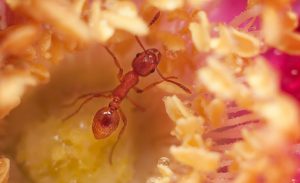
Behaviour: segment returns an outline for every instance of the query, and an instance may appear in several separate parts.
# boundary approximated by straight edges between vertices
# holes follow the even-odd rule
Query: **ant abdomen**
[[[92,127],[93,133],[95,138],[97,139],[101,139],[105,138],[109,136],[117,129],[119,122],[120,118],[118,112],[114,110],[112,110],[107,107],[106,107],[97,111],[97,112],[94,117]]]

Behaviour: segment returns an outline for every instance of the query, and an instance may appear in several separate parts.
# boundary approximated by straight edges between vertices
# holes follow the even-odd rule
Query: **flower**
[[[258,182],[299,182],[299,94],[298,70],[299,42],[299,2],[285,1],[230,0],[226,1],[194,0],[105,1],[97,0],[0,0],[0,116],[3,120],[3,137],[1,147],[3,155],[11,159],[1,157],[4,165],[0,167],[2,182],[6,182],[9,168],[16,180],[28,178],[34,182],[125,182],[146,180],[152,183],[185,182],[233,182],[237,183]],[[147,112],[132,112],[128,103],[122,101],[125,117],[120,113],[124,121],[127,116],[128,126],[113,154],[109,153],[116,140],[122,124],[118,124],[118,128],[110,137],[100,140],[94,139],[90,127],[94,112],[109,104],[104,98],[87,104],[83,103],[66,110],[62,105],[79,94],[95,89],[102,91],[107,88],[115,88],[117,83],[116,68],[109,65],[116,57],[125,68],[130,68],[132,58],[143,49],[135,41],[134,36],[138,36],[147,47],[153,46],[162,52],[162,56],[157,69],[170,78],[178,80],[177,86],[169,82],[158,84],[159,92],[143,93],[142,97],[132,96],[147,108]],[[82,110],[73,114],[69,120],[62,122],[61,117],[84,104]],[[139,80],[139,85],[145,81],[157,83],[156,78],[148,76]],[[148,23],[159,10],[161,16],[153,25]],[[168,145],[164,144],[165,138],[170,132],[174,137]],[[188,96],[181,90],[186,84],[193,94]],[[146,173],[154,170],[155,160],[159,158],[157,172],[150,175]],[[112,51],[108,55],[100,45],[104,45]],[[109,155],[113,155],[113,164],[109,165]],[[128,102],[135,102],[128,93]],[[170,116],[171,124],[164,114]],[[163,102],[158,101],[164,95]]]

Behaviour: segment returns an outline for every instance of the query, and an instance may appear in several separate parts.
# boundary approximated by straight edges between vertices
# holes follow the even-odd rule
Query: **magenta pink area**
[[[294,152],[292,156],[296,157],[295,158],[295,162],[296,160],[298,164],[298,169],[296,171],[295,175],[292,180],[292,183],[300,183],[300,165],[299,167],[300,163],[300,154],[299,149],[300,151],[299,147],[300,149],[300,144],[298,143],[299,144],[295,144],[294,147]]]
[[[293,56],[279,52],[278,50],[273,49],[268,51],[265,55],[266,57],[278,72],[280,75],[280,86],[282,90],[283,91],[289,94],[299,101],[300,103],[300,56]]]
[[[10,8],[5,1],[6,0],[0,0],[0,30],[2,30],[10,26],[20,23],[25,22],[27,18],[23,15],[17,13],[10,9]]]
[[[293,5],[293,9],[298,15],[299,17],[300,13],[300,1],[298,0],[296,0]]]
[[[297,170],[296,174],[293,179],[292,182],[293,183],[300,183],[300,169],[298,170]]]
[[[214,22],[223,22],[227,23],[231,21],[234,17],[238,15],[243,11],[245,10],[247,5],[247,1],[245,0],[216,0],[214,6],[212,6],[207,9],[208,15],[210,20]]]
[[[0,0],[0,30],[2,30],[6,28],[7,24],[6,18],[7,20],[6,11],[6,6],[4,0]]]

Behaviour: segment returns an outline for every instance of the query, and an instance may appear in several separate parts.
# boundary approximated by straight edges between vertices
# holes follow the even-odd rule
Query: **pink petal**
[[[208,16],[211,21],[216,22],[223,22],[227,23],[231,21],[234,17],[238,15],[243,11],[245,10],[247,5],[247,1],[245,0],[219,0],[216,5],[211,8],[213,9],[208,9]]]

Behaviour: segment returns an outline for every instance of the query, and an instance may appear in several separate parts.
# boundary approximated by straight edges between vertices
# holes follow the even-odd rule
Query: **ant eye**
[[[155,69],[153,69],[152,68],[151,73],[155,72]]]

